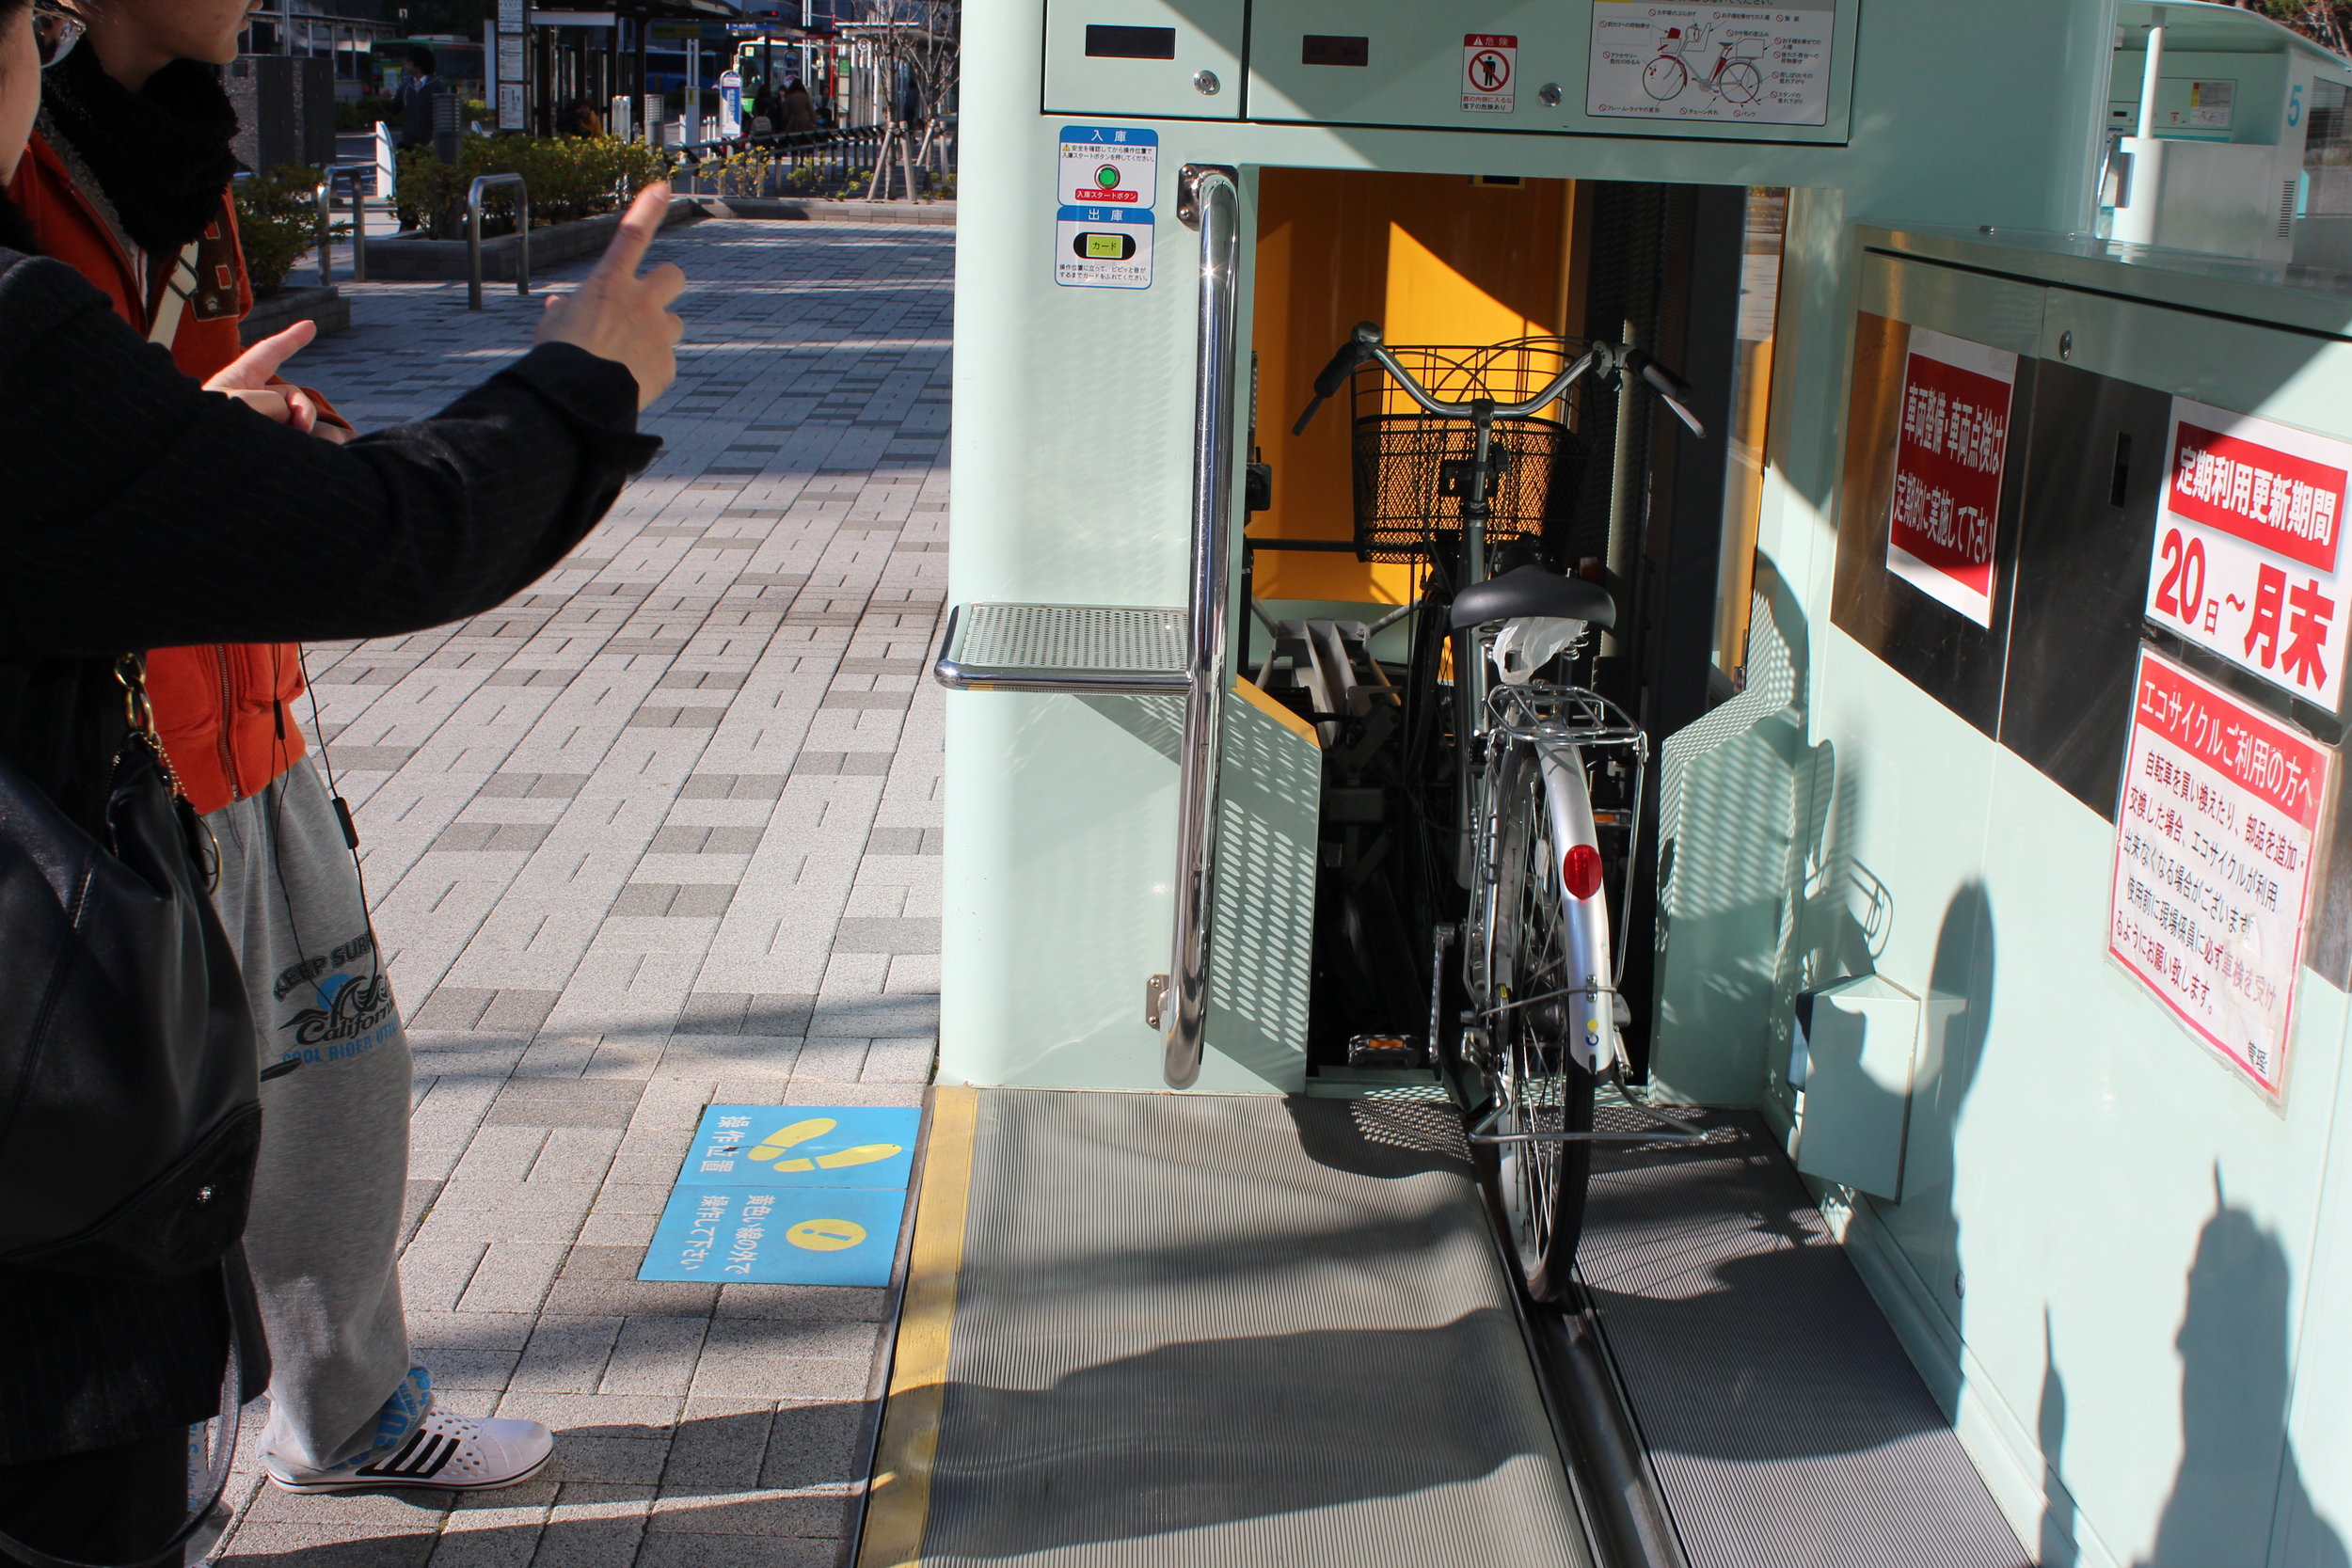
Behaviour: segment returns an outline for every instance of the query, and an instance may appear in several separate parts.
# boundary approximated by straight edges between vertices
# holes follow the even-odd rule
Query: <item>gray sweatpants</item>
[[[377,1415],[411,1366],[395,1259],[406,1175],[411,1054],[372,934],[358,875],[324,784],[312,761],[305,756],[263,791],[206,816],[222,857],[215,903],[240,959],[259,1031],[262,1085],[262,1139],[246,1244],[273,1363],[271,1414],[262,1450],[303,1469],[329,1468],[377,1441]]]

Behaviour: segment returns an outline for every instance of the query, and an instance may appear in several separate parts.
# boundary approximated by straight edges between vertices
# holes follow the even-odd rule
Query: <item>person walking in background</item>
[[[437,60],[432,49],[419,44],[411,48],[396,99],[401,116],[401,129],[398,139],[399,149],[430,148],[434,136],[434,97],[446,89],[435,74]]]
[[[782,101],[783,129],[787,134],[804,134],[813,132],[818,127],[815,104],[809,93],[798,77],[787,79]]]
[[[406,1171],[411,1055],[340,811],[305,746],[295,706],[305,690],[300,647],[283,642],[162,647],[148,659],[148,689],[169,762],[221,852],[215,902],[243,970],[258,1031],[264,1132],[246,1246],[274,1365],[262,1459],[279,1485],[311,1491],[380,1484],[371,1468],[430,1434],[449,1436],[447,1473],[414,1478],[436,1485],[461,1472],[484,1487],[524,1479],[547,1462],[553,1438],[535,1421],[457,1422],[430,1413],[430,1372],[412,1358],[395,1264]],[[234,59],[247,0],[74,0],[88,36],[44,74],[41,119],[8,192],[43,253],[66,261],[106,294],[117,314],[202,382],[243,354],[238,324],[251,301],[229,190],[235,116],[212,67]],[[301,427],[339,442],[353,434],[317,395],[280,384]],[[338,1200],[333,1223],[325,1225],[310,1195],[330,1169]]]

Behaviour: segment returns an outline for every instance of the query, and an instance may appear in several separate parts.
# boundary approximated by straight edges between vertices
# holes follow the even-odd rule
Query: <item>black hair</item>
[[[434,73],[437,59],[430,48],[421,45],[412,46],[408,53],[408,62],[417,68],[421,74],[428,76]]]

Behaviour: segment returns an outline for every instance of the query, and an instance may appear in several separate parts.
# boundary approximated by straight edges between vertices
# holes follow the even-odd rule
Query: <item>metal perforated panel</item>
[[[1184,668],[1185,612],[1179,610],[975,603],[961,610],[955,640],[946,656],[958,664],[975,669],[1063,670],[1178,672]]]

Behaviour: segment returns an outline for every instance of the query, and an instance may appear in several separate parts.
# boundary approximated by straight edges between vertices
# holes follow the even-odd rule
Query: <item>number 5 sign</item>
[[[2166,450],[2168,466],[2152,560],[2145,613],[2154,623],[2332,712],[2340,705],[2347,636],[2346,579],[2340,574],[2348,473],[2352,473],[2352,446],[2271,422],[2175,398]]]

